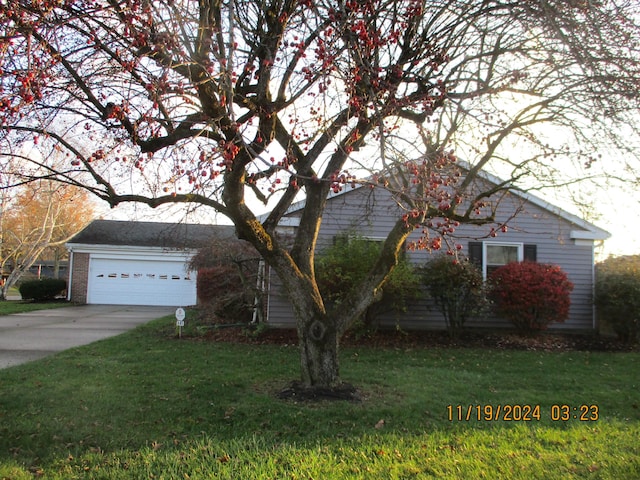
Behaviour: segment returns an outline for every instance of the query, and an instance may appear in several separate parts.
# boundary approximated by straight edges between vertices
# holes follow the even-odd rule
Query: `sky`
[[[611,233],[612,237],[606,240],[604,244],[604,258],[610,255],[627,255],[640,254],[640,192],[609,192],[609,196],[603,193],[596,202],[596,207],[602,217],[593,223]]]

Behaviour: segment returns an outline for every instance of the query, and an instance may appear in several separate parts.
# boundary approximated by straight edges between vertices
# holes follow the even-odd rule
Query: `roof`
[[[518,189],[509,184],[511,193],[539,207],[576,226],[578,229],[571,231],[571,238],[578,240],[580,239],[587,240],[605,240],[611,237],[609,232],[543,199],[529,192]],[[484,171],[480,171],[479,176],[496,185],[502,183],[501,179],[496,176]]]
[[[575,239],[590,240],[606,240],[612,236],[609,232],[573,214],[530,193],[511,186],[510,193],[523,199],[539,207],[576,226],[577,228],[571,232],[571,238]],[[485,171],[480,171],[477,176],[496,185],[504,183],[500,178]],[[338,192],[329,192],[328,199],[346,194],[354,190],[360,189],[363,185],[359,183],[351,188],[345,188]],[[306,198],[303,199],[291,205],[285,215],[291,214],[304,208],[306,203]],[[469,169],[469,164],[459,160],[458,163],[463,169]],[[269,214],[267,213],[260,218],[263,219]]]
[[[135,246],[148,247],[157,247],[169,249],[185,249],[200,248],[204,246],[213,238],[235,238],[235,227],[227,225],[217,225],[131,221],[95,220],[71,239],[67,244],[102,245]]]

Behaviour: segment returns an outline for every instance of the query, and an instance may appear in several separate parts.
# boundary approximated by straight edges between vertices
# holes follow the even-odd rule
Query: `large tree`
[[[38,260],[59,260],[64,243],[68,241],[94,218],[95,212],[91,199],[86,191],[77,187],[49,180],[38,180],[19,187],[14,187],[11,192],[16,195],[9,201],[3,202],[0,220],[0,265],[7,276],[0,291],[0,299],[6,298],[7,293]]]
[[[408,236],[417,229],[414,247],[439,248],[461,222],[492,223],[494,200],[511,187],[575,181],[561,160],[568,157],[593,168],[598,153],[630,149],[639,86],[637,2],[629,0],[198,0],[6,0],[0,7],[0,126],[7,151],[35,142],[50,144],[69,157],[63,169],[40,160],[34,169],[18,172],[26,182],[42,175],[83,186],[112,205],[139,201],[153,207],[168,203],[193,202],[209,206],[231,219],[240,237],[250,242],[281,278],[295,311],[300,342],[302,379],[309,386],[332,386],[339,382],[338,338],[379,294]],[[329,311],[318,289],[314,269],[314,253],[325,203],[330,192],[364,183],[389,190],[399,205],[398,220],[389,232],[378,259],[349,302]],[[294,240],[283,242],[275,231],[294,199],[306,199]],[[483,190],[475,180],[480,170],[492,168],[510,181]],[[259,220],[252,204],[264,202],[271,212]],[[452,150],[466,161],[461,173]]]

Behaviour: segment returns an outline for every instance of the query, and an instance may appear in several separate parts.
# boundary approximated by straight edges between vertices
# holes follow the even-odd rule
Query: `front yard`
[[[488,348],[403,346],[345,346],[341,356],[343,378],[359,387],[363,401],[304,403],[277,399],[276,394],[298,375],[298,348],[291,344],[240,344],[176,338],[173,318],[168,317],[114,338],[58,354],[53,357],[0,372],[0,478],[20,479],[45,478],[157,479],[252,478],[354,478],[640,478],[639,352],[535,351]]]

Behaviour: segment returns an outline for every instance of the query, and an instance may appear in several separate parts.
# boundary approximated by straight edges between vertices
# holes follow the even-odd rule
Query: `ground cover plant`
[[[0,478],[19,479],[262,478],[637,478],[640,474],[640,413],[637,396],[640,352],[555,352],[466,348],[445,348],[345,346],[342,357],[343,376],[360,388],[361,402],[302,402],[279,400],[275,394],[299,373],[293,360],[299,353],[294,344],[274,344],[214,342],[175,336],[174,318],[167,317],[123,335],[0,372]],[[509,405],[521,407],[518,420],[504,420],[495,410]],[[522,407],[539,405],[540,419],[522,420]],[[580,405],[588,406],[583,422],[580,418]],[[488,405],[499,419],[487,419]],[[579,409],[566,411],[562,404]],[[479,421],[475,410],[482,405]]]

